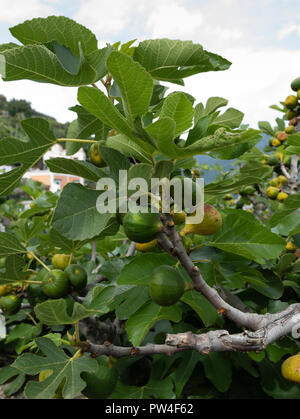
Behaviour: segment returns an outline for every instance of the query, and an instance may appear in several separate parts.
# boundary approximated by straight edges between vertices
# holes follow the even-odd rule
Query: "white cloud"
[[[10,24],[15,24],[23,22],[24,20],[31,19],[37,17],[45,17],[54,13],[54,10],[52,6],[44,4],[39,0],[0,0],[1,11],[0,16],[0,22],[4,22]]]
[[[199,11],[189,11],[181,5],[168,2],[162,2],[157,5],[150,14],[146,24],[146,28],[154,38],[160,37],[181,38],[191,37],[203,24],[203,14]]]
[[[291,25],[287,25],[282,28],[278,33],[278,39],[281,40],[285,38],[294,33],[296,33],[299,37],[300,35],[300,25],[293,24]]]
[[[113,2],[109,2],[102,0],[86,0],[81,2],[80,7],[74,15],[73,18],[79,22],[85,25],[98,34],[113,34],[121,32],[130,22],[134,15],[135,11],[139,9],[139,0],[133,0],[128,1],[118,0],[114,0]]]
[[[219,51],[221,55],[230,60],[233,64],[229,70],[222,72],[214,72],[199,74],[185,80],[185,87],[172,87],[172,90],[181,90],[186,91],[193,95],[197,100],[197,102],[205,102],[210,96],[220,96],[229,100],[228,106],[236,108],[245,113],[244,123],[249,123],[253,128],[257,128],[258,121],[267,120],[273,123],[280,114],[273,110],[269,109],[269,105],[276,104],[285,99],[291,93],[290,82],[298,76],[297,71],[300,51],[289,51],[281,49],[262,49],[240,48],[232,48]]]

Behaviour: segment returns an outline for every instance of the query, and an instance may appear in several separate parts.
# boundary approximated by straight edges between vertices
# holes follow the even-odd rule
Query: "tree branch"
[[[196,267],[186,252],[180,236],[177,232],[173,221],[171,217],[167,215],[162,215],[161,217],[164,227],[165,232],[173,245],[173,255],[177,257],[181,264],[189,275],[194,285],[195,290],[203,294],[206,298],[218,311],[218,312],[223,314],[239,326],[243,326],[253,330],[259,330],[261,318],[257,313],[245,313],[228,304],[218,293],[215,289],[210,287],[203,278],[198,267]]]
[[[291,159],[291,164],[290,177],[288,181],[288,185],[290,188],[290,193],[292,194],[296,194],[298,189],[299,184],[298,177],[298,163],[299,159],[298,155],[293,155]]]
[[[135,242],[131,242],[131,243],[128,250],[126,254],[126,257],[130,257],[134,255],[136,248],[136,246]]]
[[[296,313],[291,313],[283,318],[276,320],[265,327],[254,332],[246,331],[236,334],[230,334],[225,330],[218,330],[200,334],[195,334],[191,332],[176,334],[167,334],[164,346],[151,344],[141,347],[121,347],[113,345],[109,342],[106,342],[102,345],[98,345],[88,342],[83,342],[83,350],[91,353],[97,357],[101,355],[110,355],[118,358],[130,356],[141,356],[159,354],[163,354],[171,356],[181,351],[190,350],[195,350],[199,352],[203,355],[207,355],[212,352],[238,351],[241,352],[256,351],[256,352],[264,350],[268,345],[296,330],[300,333],[300,310]]]

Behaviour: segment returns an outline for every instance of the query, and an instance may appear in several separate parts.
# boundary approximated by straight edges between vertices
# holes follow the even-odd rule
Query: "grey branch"
[[[101,355],[113,356],[117,358],[132,356],[132,357],[159,354],[164,354],[170,356],[182,351],[191,350],[195,350],[199,352],[203,355],[207,355],[212,352],[238,351],[243,352],[254,351],[258,352],[263,350],[270,344],[297,329],[300,335],[300,310],[296,313],[291,313],[283,318],[276,320],[265,327],[254,332],[248,330],[237,334],[230,334],[225,330],[218,330],[200,334],[195,334],[191,332],[187,332],[174,335],[169,333],[166,337],[165,344],[161,345],[150,344],[140,347],[124,347],[116,346],[107,341],[102,345],[97,345],[90,342],[83,343],[83,350],[91,353],[97,357]]]
[[[291,305],[285,310],[279,313],[273,314],[269,314],[269,313],[262,315],[255,313],[250,313],[244,312],[229,303],[213,288],[208,285],[202,276],[199,268],[195,266],[190,258],[187,254],[183,245],[182,240],[176,229],[171,217],[167,215],[161,215],[165,232],[173,245],[173,249],[172,254],[177,257],[183,267],[189,275],[194,285],[194,289],[199,292],[215,307],[218,312],[226,317],[240,327],[244,327],[251,330],[256,331],[275,321],[279,320],[292,312],[296,314],[300,312],[300,304]]]
[[[129,257],[134,255],[136,249],[136,245],[135,242],[131,242],[131,243],[128,250],[126,254],[126,257]]]
[[[133,347],[125,347],[117,346],[108,341],[101,344],[97,344],[87,341],[82,343],[83,351],[89,352],[96,357],[103,355],[110,355],[118,358],[132,356],[132,357],[159,354],[171,356],[179,352],[187,350],[195,350],[204,355],[214,352],[237,351],[243,352],[254,351],[258,352],[264,350],[268,345],[293,332],[293,336],[300,336],[300,304],[292,304],[281,312],[273,314],[268,313],[261,315],[250,312],[238,297],[230,294],[225,288],[219,287],[219,293],[205,282],[198,267],[195,266],[187,254],[183,245],[181,237],[176,230],[172,218],[167,215],[161,215],[164,226],[164,233],[161,233],[158,239],[158,243],[165,251],[178,259],[191,278],[195,290],[203,294],[210,303],[217,309],[220,314],[224,315],[238,325],[247,329],[241,333],[231,334],[226,330],[216,330],[201,334],[195,334],[191,332],[182,333],[174,335],[169,333],[166,337],[165,344],[161,345],[149,344],[145,346]],[[81,331],[85,332],[82,327],[81,321]]]
[[[92,244],[92,248],[91,261],[96,261],[97,253],[97,241],[93,241]]]
[[[291,177],[286,167],[283,162],[280,162],[280,167],[283,174],[287,179],[291,179],[289,178]]]
[[[291,159],[291,164],[290,177],[288,180],[288,185],[290,189],[290,193],[292,194],[296,194],[298,189],[299,184],[298,173],[298,165],[299,159],[298,155],[293,155]]]

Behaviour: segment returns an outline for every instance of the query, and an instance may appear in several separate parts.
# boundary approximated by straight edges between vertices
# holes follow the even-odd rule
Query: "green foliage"
[[[166,81],[183,86],[185,78],[202,73],[228,70],[231,62],[189,41],[159,39],[142,41],[133,47],[135,40],[98,49],[96,36],[89,29],[61,15],[29,20],[10,29],[12,34],[21,44],[12,43],[0,45],[0,71],[4,81],[29,79],[38,82],[78,87],[78,103],[71,108],[75,116],[72,122],[63,126],[33,110],[27,101],[8,100],[0,95],[0,165],[13,165],[13,170],[0,175],[0,247],[0,286],[8,286],[0,317],[0,352],[2,357],[14,362],[0,369],[0,381],[8,398],[22,388],[27,398],[56,398],[74,398],[83,393],[89,397],[165,399],[216,398],[234,398],[252,394],[261,398],[299,398],[299,385],[288,383],[280,374],[280,365],[285,358],[299,351],[295,338],[287,335],[260,352],[213,352],[206,355],[183,348],[172,357],[166,357],[166,352],[135,357],[128,356],[128,348],[133,356],[140,346],[165,344],[167,334],[194,333],[199,335],[218,330],[240,333],[242,328],[228,319],[225,310],[217,309],[193,283],[176,250],[162,251],[163,226],[159,214],[129,214],[122,216],[117,199],[113,213],[99,213],[95,203],[107,193],[94,185],[103,178],[114,179],[118,193],[121,185],[120,170],[127,170],[127,183],[138,177],[147,182],[149,194],[151,178],[187,177],[194,180],[211,168],[218,168],[217,180],[205,185],[204,202],[214,206],[223,221],[221,229],[212,236],[190,235],[182,241],[189,258],[200,271],[213,296],[217,291],[246,310],[259,314],[276,313],[299,301],[300,293],[299,273],[300,225],[299,185],[295,180],[296,155],[300,153],[298,127],[275,149],[271,144],[262,151],[255,147],[264,134],[273,137],[286,130],[287,117],[292,116],[284,102],[271,107],[283,113],[273,128],[269,122],[259,122],[259,131],[242,125],[243,113],[227,106],[229,101],[221,97],[211,97],[204,103],[195,103],[194,97],[184,91],[167,94]],[[51,172],[83,177],[85,184],[68,184],[61,193],[54,194],[32,181],[20,185],[21,178],[57,143],[64,143],[68,157],[84,147],[87,152],[96,144],[106,166],[100,169],[91,161],[79,161],[66,158],[53,158],[45,161]],[[49,293],[45,284],[53,272],[52,256],[56,254],[66,254],[78,262],[55,274],[64,280],[61,293]],[[95,374],[99,365],[89,352],[88,340],[107,348],[112,344],[127,352],[125,357],[101,357],[102,370]],[[151,290],[151,276],[165,266],[169,274],[159,283],[168,303],[161,306]],[[194,158],[199,155],[233,161],[233,168],[226,173],[221,166],[200,166]],[[284,202],[268,199],[267,188],[279,177],[278,189],[289,196]],[[159,243],[147,253],[135,252],[132,240],[143,243],[157,238]],[[180,293],[170,300],[171,288],[180,277]],[[11,300],[18,301],[17,307],[8,310],[4,303]],[[20,191],[32,200],[29,208],[25,206]],[[44,381],[37,381],[38,375],[52,372]],[[108,377],[112,387],[101,386]],[[173,226],[171,220],[168,226],[180,231],[182,226]],[[294,110],[299,113],[299,103]]]

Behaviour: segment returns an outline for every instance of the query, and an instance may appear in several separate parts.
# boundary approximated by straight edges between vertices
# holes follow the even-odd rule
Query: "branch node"
[[[132,347],[130,351],[130,356],[133,356],[131,357],[138,355],[139,352],[137,348],[133,347]]]

